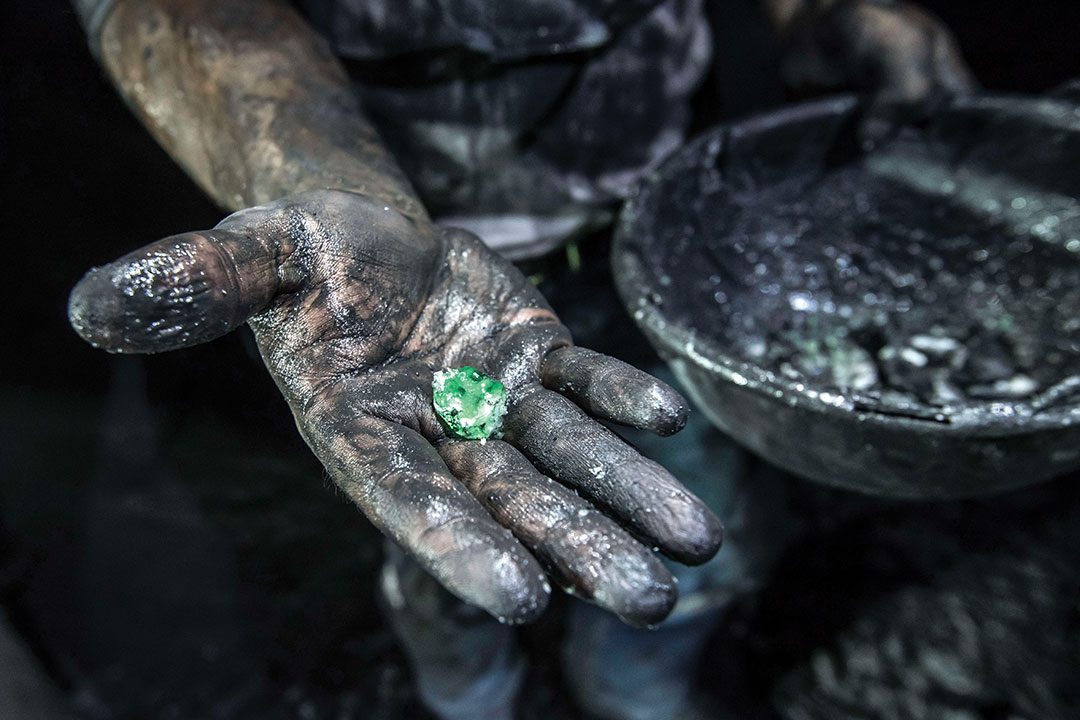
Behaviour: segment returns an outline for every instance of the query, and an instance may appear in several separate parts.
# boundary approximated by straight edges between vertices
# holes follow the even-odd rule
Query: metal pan
[[[955,101],[923,126],[906,128],[872,148],[859,142],[860,104],[849,96],[808,103],[712,129],[682,149],[642,183],[619,217],[613,256],[617,287],[631,314],[688,389],[695,403],[719,428],[758,454],[808,479],[872,494],[916,499],[983,495],[1036,483],[1080,467],[1080,118],[1076,86],[1044,97],[985,96]]]

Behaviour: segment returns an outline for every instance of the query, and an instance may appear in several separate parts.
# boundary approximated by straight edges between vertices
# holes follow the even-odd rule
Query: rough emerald
[[[436,372],[433,381],[434,408],[451,435],[466,439],[486,439],[499,430],[506,411],[506,392],[502,383],[481,373],[469,366]]]

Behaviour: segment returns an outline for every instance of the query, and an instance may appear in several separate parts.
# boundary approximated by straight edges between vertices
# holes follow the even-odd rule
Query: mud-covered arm
[[[916,115],[948,97],[973,91],[976,84],[961,55],[956,41],[942,22],[915,4],[894,0],[761,0],[784,50],[782,69],[785,81],[794,88],[817,90],[851,89],[873,95],[875,109],[880,114]]]
[[[364,121],[339,66],[296,16],[275,4],[226,0],[118,0],[100,21],[100,56],[118,86],[160,141],[225,207],[253,206],[231,215],[212,229],[170,236],[86,273],[69,297],[69,321],[84,340],[111,352],[159,353],[207,342],[248,323],[266,365],[281,390],[306,441],[346,496],[451,592],[509,622],[532,621],[545,609],[552,582],[636,625],[656,624],[670,612],[678,596],[675,581],[652,548],[684,563],[703,563],[717,552],[723,531],[715,515],[659,465],[646,459],[597,421],[604,420],[671,435],[686,422],[686,403],[676,391],[624,363],[573,345],[568,331],[523,274],[468,233],[430,224],[401,174]],[[508,390],[503,439],[461,440],[451,437],[433,409],[434,372],[468,365],[499,379]]]
[[[307,190],[340,188],[376,198],[413,220],[427,217],[411,186],[364,116],[343,68],[322,39],[286,4],[272,0],[75,0],[93,49],[119,92],[158,141],[188,173],[223,209],[236,210]]]

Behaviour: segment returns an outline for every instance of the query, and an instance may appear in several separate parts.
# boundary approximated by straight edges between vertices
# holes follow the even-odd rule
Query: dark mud
[[[684,322],[743,360],[812,386],[877,395],[881,400],[946,405],[974,400],[1030,398],[1080,372],[1080,202],[963,160],[972,150],[940,144],[911,128],[884,148],[758,188],[716,168],[723,143],[703,144],[698,169],[669,180],[665,196],[691,198],[689,212],[682,202],[658,203],[657,228],[669,228],[655,260],[658,276],[665,316]]]

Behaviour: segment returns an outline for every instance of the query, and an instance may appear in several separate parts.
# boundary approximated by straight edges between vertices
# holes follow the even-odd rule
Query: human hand
[[[948,98],[973,92],[977,86],[961,55],[955,39],[941,21],[912,3],[889,0],[817,0],[817,11],[794,15],[785,37],[787,47],[782,68],[785,80],[791,87],[848,88],[868,93],[872,97],[868,125],[863,134],[878,135],[896,122],[920,117]]]
[[[450,592],[508,622],[528,622],[543,612],[550,592],[544,569],[560,587],[611,610],[635,626],[656,623],[669,613],[678,594],[672,577],[648,545],[683,563],[702,563],[714,555],[722,538],[719,520],[659,465],[643,458],[594,417],[670,435],[685,424],[686,402],[668,386],[618,360],[573,346],[568,332],[533,286],[513,267],[467,233],[410,220],[368,197],[347,192],[313,191],[236,213],[212,230],[169,237],[87,273],[72,292],[69,307],[70,324],[91,344],[113,352],[149,353],[191,346],[220,336],[248,321],[266,364],[290,406],[302,435],[337,483],[376,526],[415,556]],[[470,365],[505,383],[508,403],[503,439],[480,442],[450,439],[432,408],[432,377],[437,369]]]

